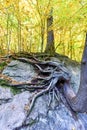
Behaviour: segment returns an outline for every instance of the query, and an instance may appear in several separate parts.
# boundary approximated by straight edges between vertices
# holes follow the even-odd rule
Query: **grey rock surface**
[[[0,85],[0,100],[6,99],[4,100],[11,99],[13,97],[13,93],[11,92],[10,88],[2,88]]]
[[[36,74],[34,70],[34,67],[31,65],[26,63],[22,63],[16,60],[14,61],[12,61],[6,68],[3,72],[3,74],[4,74],[13,78],[17,81],[22,81],[22,82],[31,80],[32,77],[36,76]]]
[[[1,105],[0,108],[0,130],[12,130],[16,127],[20,127],[18,126],[22,125],[23,120],[26,118],[26,114],[24,110],[25,104],[29,103],[28,102],[29,94],[29,92],[23,92],[23,93],[15,95],[12,100],[11,102],[7,102],[7,103]]]
[[[86,113],[80,114],[82,113],[77,114],[77,119],[74,118],[69,110],[62,103],[58,103],[55,98],[55,103],[50,105],[52,106],[48,106],[49,99],[49,95],[47,94],[41,96],[37,99],[33,108],[31,112],[28,120],[29,124],[28,126],[22,126],[23,121],[26,119],[27,113],[27,107],[30,99],[33,94],[33,92],[31,93],[27,91],[21,92],[19,94],[13,95],[13,94],[10,89],[11,88],[3,88],[1,85],[0,88],[0,100],[5,100],[6,98],[6,102],[0,104],[0,130],[87,130],[87,115]],[[14,60],[4,69],[3,74],[8,75],[18,81],[29,81],[34,76],[36,76],[36,74],[32,65],[31,65]],[[80,71],[79,67],[80,69],[79,65],[73,67],[68,65],[67,67],[68,69],[72,75],[71,80],[71,84],[75,91],[77,91],[79,86]]]
[[[10,90],[10,88],[4,88],[0,86],[0,105],[4,104],[11,101],[13,97],[13,94]]]

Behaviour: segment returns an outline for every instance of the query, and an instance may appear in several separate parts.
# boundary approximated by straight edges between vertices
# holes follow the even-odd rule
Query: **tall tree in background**
[[[9,52],[10,53],[22,51],[33,52],[43,52],[44,50],[48,50],[45,52],[49,52],[50,49],[47,48],[54,48],[52,44],[50,44],[49,39],[53,40],[53,42],[52,43],[54,43],[54,38],[55,36],[55,51],[61,54],[66,55],[75,60],[80,61],[81,59],[82,52],[84,39],[84,29],[87,28],[87,0],[79,1],[73,0],[75,1],[62,1],[58,2],[58,0],[52,1],[54,0],[1,0],[0,3],[0,46],[1,44],[0,51],[1,55],[5,55]],[[47,26],[47,20],[50,24],[51,22],[50,17],[53,16],[53,22],[52,25],[48,24],[49,26],[48,28]],[[53,6],[53,14],[48,12],[50,11]],[[51,35],[52,35],[51,30],[54,30],[53,38]],[[48,42],[47,39],[47,31],[49,35],[48,36]],[[54,52],[54,49],[51,50]],[[32,31],[32,35],[31,37],[31,33]],[[49,17],[48,16],[49,13]]]
[[[19,4],[19,0],[17,2],[17,8],[18,6],[17,10],[17,14],[18,26],[17,30],[18,36],[18,52],[21,52],[21,22],[20,11]]]
[[[64,93],[69,104],[74,111],[79,112],[87,112],[87,33],[86,35],[86,39],[83,53],[81,65],[81,71],[80,84],[79,89],[77,95],[73,92],[73,91],[70,87],[69,88],[70,84],[68,81],[64,83]]]
[[[45,50],[45,52],[53,55],[55,53],[54,40],[54,33],[52,28],[53,20],[53,10],[52,8],[47,19],[47,44]]]

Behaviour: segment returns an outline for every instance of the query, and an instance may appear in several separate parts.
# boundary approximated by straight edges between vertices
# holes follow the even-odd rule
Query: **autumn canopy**
[[[52,8],[53,10],[53,22],[49,29],[50,30],[52,29],[54,32],[54,37],[55,51],[61,54],[67,55],[72,59],[74,59],[80,61],[84,44],[83,45],[85,38],[85,32],[87,29],[87,1],[85,0],[0,0],[0,55],[3,55],[15,52],[23,51],[32,52],[44,52],[47,42],[47,18],[49,17],[49,13]]]

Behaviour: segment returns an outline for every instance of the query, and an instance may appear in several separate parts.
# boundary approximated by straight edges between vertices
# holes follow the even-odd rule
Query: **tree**
[[[63,88],[65,96],[67,100],[67,101],[73,110],[77,112],[87,112],[87,34],[86,32],[86,37],[84,49],[82,58],[81,67],[81,71],[80,84],[79,89],[76,95],[70,87],[69,88],[70,84],[69,81],[66,81],[64,84]]]
[[[45,51],[46,53],[53,54],[55,53],[54,40],[54,34],[53,29],[50,28],[52,28],[53,20],[53,9],[51,9],[49,16],[47,19],[47,43]]]

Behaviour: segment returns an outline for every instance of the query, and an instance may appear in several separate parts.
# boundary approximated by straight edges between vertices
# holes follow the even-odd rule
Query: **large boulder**
[[[30,124],[27,126],[23,126],[23,123],[27,116],[28,107],[29,101],[32,95],[33,95],[33,91],[32,93],[23,90],[18,92],[14,95],[12,89],[6,86],[0,86],[0,130],[87,130],[87,115],[86,113],[80,114],[82,113],[76,114],[77,118],[74,118],[73,115],[65,105],[61,102],[59,102],[55,99],[54,98],[54,103],[53,101],[49,107],[48,103],[49,105],[49,94],[46,94],[41,96],[37,99],[31,112],[29,116],[28,123]],[[33,66],[29,64],[17,61],[18,60],[14,60],[4,69],[3,74],[7,75],[18,81],[27,81],[31,80],[31,78],[37,75],[35,71]],[[71,80],[71,84],[74,90],[77,92],[79,85],[80,69],[80,65],[78,64],[72,64],[68,63],[68,65],[65,61],[65,65],[71,74],[72,75]]]

